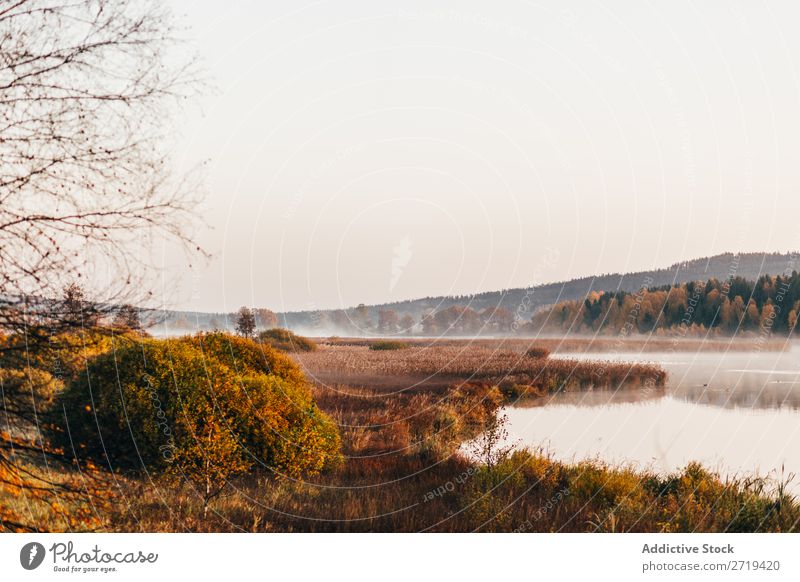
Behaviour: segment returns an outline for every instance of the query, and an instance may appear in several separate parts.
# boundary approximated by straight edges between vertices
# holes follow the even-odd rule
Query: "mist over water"
[[[691,461],[698,461],[724,476],[757,474],[779,479],[800,473],[800,349],[795,345],[787,352],[616,353],[562,354],[553,357],[656,362],[670,372],[665,389],[602,391],[557,394],[534,402],[522,403],[506,409],[509,419],[509,439],[527,446],[543,447],[558,458],[569,461],[595,457],[616,464],[630,463],[664,473],[679,470]],[[788,486],[793,492],[800,493],[800,483],[796,477]]]

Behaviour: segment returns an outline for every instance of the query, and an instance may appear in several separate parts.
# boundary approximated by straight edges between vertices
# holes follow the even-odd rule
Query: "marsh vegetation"
[[[95,488],[65,503],[50,506],[27,494],[24,485],[1,493],[7,510],[36,515],[36,528],[50,530],[96,529],[116,531],[789,531],[797,528],[800,510],[786,488],[773,489],[765,479],[718,476],[697,464],[667,472],[624,464],[612,466],[598,459],[567,462],[540,448],[507,441],[504,432],[516,430],[501,411],[514,402],[536,402],[562,394],[642,393],[646,382],[665,382],[665,370],[650,364],[563,359],[527,350],[504,351],[469,343],[384,350],[334,341],[320,343],[315,351],[284,354],[264,343],[219,332],[162,341],[127,332],[109,336],[100,333],[93,349],[75,363],[63,384],[51,378],[49,398],[39,409],[49,421],[44,436],[53,447],[68,450],[74,465],[63,469],[66,480],[88,474]],[[540,394],[508,389],[522,378]],[[538,381],[552,379],[553,391]],[[35,455],[24,461],[36,468]]]

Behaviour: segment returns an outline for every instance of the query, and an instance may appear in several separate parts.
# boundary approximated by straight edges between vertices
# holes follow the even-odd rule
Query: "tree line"
[[[646,286],[637,291],[591,291],[584,299],[563,301],[539,310],[529,318],[504,307],[477,309],[461,304],[425,311],[419,318],[388,308],[372,312],[365,304],[348,310],[339,310],[318,314],[316,321],[318,328],[337,333],[359,335],[439,336],[508,335],[526,335],[544,332],[605,333],[647,333],[683,328],[686,332],[699,333],[711,330],[715,333],[728,335],[757,332],[763,330],[778,333],[794,333],[800,308],[800,274],[794,271],[780,276],[764,275],[754,281],[738,276],[720,280],[715,278],[672,285]]]
[[[648,333],[679,328],[684,328],[699,332],[710,330],[726,334],[765,331],[780,333],[794,333],[800,308],[800,275],[795,270],[789,275],[763,275],[753,282],[737,276],[724,280],[713,278],[706,281],[693,281],[682,284],[642,288],[639,292],[612,291],[591,293],[582,301],[567,301],[559,303],[534,315],[531,322],[531,331],[556,330],[578,332],[627,333]]]

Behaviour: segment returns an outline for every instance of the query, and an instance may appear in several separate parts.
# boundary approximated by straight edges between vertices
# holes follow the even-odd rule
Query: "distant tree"
[[[270,329],[278,326],[278,315],[273,311],[266,308],[257,308],[253,310],[257,327],[264,329]]]
[[[326,330],[330,330],[332,323],[330,313],[325,311],[315,311],[310,315],[311,323],[311,328],[320,332],[316,335],[322,335]]]
[[[747,329],[757,329],[760,324],[760,316],[756,301],[751,298],[747,305],[745,323]]]
[[[62,294],[60,318],[64,321],[69,321],[74,322],[77,328],[79,322],[82,327],[93,327],[97,325],[100,315],[99,309],[93,304],[87,300],[86,293],[83,287],[77,283],[73,282],[65,286]]]
[[[773,327],[775,324],[776,312],[775,307],[770,301],[763,306],[761,312],[760,325],[760,329],[766,332],[773,331]]]
[[[171,322],[171,326],[177,329],[186,330],[191,329],[192,325],[191,323],[185,314],[181,314],[176,316],[174,320]]]
[[[735,329],[735,325],[732,319],[732,312],[733,312],[730,300],[726,296],[722,301],[719,314],[719,327],[727,332]]]
[[[444,333],[449,335],[472,334],[479,332],[482,326],[482,322],[480,316],[473,309],[459,305],[455,305],[446,309],[436,312],[434,316],[436,327]]]
[[[125,304],[119,308],[114,317],[112,325],[115,327],[135,331],[142,331],[142,326],[139,309],[129,304]]]
[[[359,304],[353,312],[353,323],[356,327],[358,331],[368,331],[372,330],[374,326],[369,314],[369,308],[364,304]]]
[[[729,327],[732,332],[744,326],[745,306],[742,296],[738,295],[730,302],[730,320]]]
[[[254,335],[256,328],[256,321],[255,316],[252,310],[246,306],[242,306],[237,313],[235,324],[235,329],[238,334],[244,337],[250,338]]]
[[[406,334],[411,334],[414,332],[414,328],[416,324],[413,316],[409,314],[405,314],[400,320],[399,327],[400,325],[400,332]]]
[[[420,323],[424,334],[430,336],[434,336],[439,334],[439,329],[437,321],[435,312],[431,311],[432,312],[423,313]]]
[[[63,292],[62,306],[65,313],[72,317],[79,317],[83,310],[85,302],[85,292],[82,286],[74,282],[72,282],[65,286]]]
[[[335,310],[330,313],[330,321],[335,330],[340,333],[352,333],[357,331],[353,321],[349,314],[343,310]]]
[[[491,307],[482,311],[480,315],[484,323],[484,330],[491,332],[507,333],[511,331],[514,320],[514,314],[509,310],[502,307]]]
[[[678,323],[683,317],[688,305],[688,299],[685,288],[679,286],[670,289],[667,301],[667,310],[670,314],[672,323]]]
[[[396,311],[391,309],[378,310],[378,332],[392,334],[397,333],[400,323],[400,318]]]
[[[796,301],[787,316],[787,327],[789,332],[792,333],[796,331],[797,321],[797,316],[800,309],[800,301]]]

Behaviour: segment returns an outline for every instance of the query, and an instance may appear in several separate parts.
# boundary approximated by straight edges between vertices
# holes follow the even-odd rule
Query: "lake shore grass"
[[[331,383],[365,387],[378,387],[386,391],[431,389],[446,390],[459,383],[480,382],[496,385],[507,395],[535,397],[560,392],[600,389],[639,388],[663,388],[667,375],[661,367],[654,364],[583,360],[564,358],[548,358],[549,350],[530,348],[524,351],[495,348],[470,342],[428,345],[412,344],[402,350],[374,350],[372,345],[322,344],[316,352],[293,354],[295,359],[314,382],[323,385]]]
[[[593,336],[570,334],[561,337],[534,337],[526,338],[515,336],[487,338],[483,337],[473,337],[457,338],[452,337],[424,338],[411,336],[392,338],[415,347],[435,346],[444,347],[457,347],[467,345],[497,350],[523,352],[535,348],[545,349],[551,353],[567,354],[572,353],[639,353],[662,352],[690,353],[695,352],[741,352],[764,351],[777,352],[790,350],[791,342],[786,338],[765,338],[758,336],[741,335],[736,337],[714,336],[707,338],[688,338],[673,334],[622,335],[614,336],[601,335]],[[315,337],[318,343],[332,345],[364,346],[369,347],[377,342],[388,341],[384,338]]]
[[[229,479],[222,493],[207,505],[200,490],[177,474],[105,472],[106,487],[102,504],[85,504],[79,510],[92,512],[82,525],[63,519],[68,511],[47,511],[43,501],[0,493],[0,508],[30,514],[41,531],[75,531],[83,529],[122,532],[421,532],[714,532],[797,531],[800,523],[800,505],[787,491],[787,484],[754,477],[722,477],[694,463],[673,474],[663,475],[647,467],[609,465],[598,459],[561,462],[542,450],[508,449],[485,435],[502,436],[502,408],[515,399],[564,390],[602,390],[601,378],[616,390],[622,381],[631,394],[665,377],[659,367],[550,359],[545,351],[505,351],[479,345],[410,346],[399,350],[371,350],[367,345],[320,344],[315,351],[290,354],[306,370],[315,404],[335,422],[341,439],[341,461],[316,475],[300,478],[277,474],[264,465]],[[535,384],[551,365],[558,382]],[[482,440],[489,445],[476,455],[469,445]],[[409,384],[416,374],[436,380]],[[351,382],[355,372],[366,374],[364,382]]]
[[[424,388],[387,394],[383,389],[341,385],[315,385],[316,402],[339,424],[345,461],[335,470],[305,481],[286,480],[264,472],[235,480],[204,519],[199,496],[186,485],[140,480],[129,482],[125,501],[108,521],[119,531],[374,532],[711,532],[798,531],[800,507],[782,484],[756,478],[723,478],[695,463],[674,474],[663,475],[643,467],[609,465],[599,460],[559,461],[541,450],[518,450],[500,455],[490,467],[464,452],[463,443],[478,436],[505,400],[495,385],[475,382],[441,390]]]

